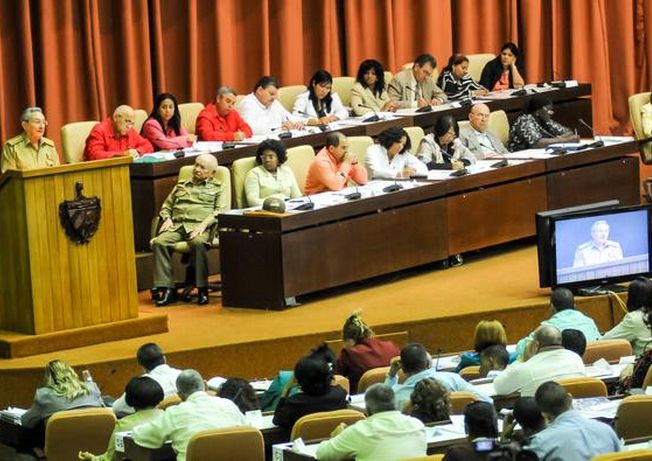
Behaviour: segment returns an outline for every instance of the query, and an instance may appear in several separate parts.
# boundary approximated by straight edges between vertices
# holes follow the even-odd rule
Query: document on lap
[[[21,419],[22,415],[28,411],[25,409],[13,407],[7,407],[9,408],[0,411],[0,419],[16,425],[21,425]]]

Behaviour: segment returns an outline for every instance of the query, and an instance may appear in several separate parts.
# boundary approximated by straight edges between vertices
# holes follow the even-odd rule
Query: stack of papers
[[[22,415],[28,411],[25,409],[12,407],[8,407],[8,408],[4,410],[0,410],[0,419],[8,422],[12,424],[21,425],[21,419]]]

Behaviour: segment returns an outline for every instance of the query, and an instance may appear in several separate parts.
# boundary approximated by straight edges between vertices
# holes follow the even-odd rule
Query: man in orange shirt
[[[223,86],[218,91],[216,96],[215,103],[208,104],[199,114],[196,123],[196,132],[200,140],[205,141],[238,141],[252,136],[252,130],[235,109],[236,97],[236,91],[229,87]]]
[[[122,155],[128,155],[136,158],[145,153],[150,153],[154,151],[153,147],[149,141],[138,134],[133,127],[135,118],[134,109],[127,105],[122,105],[116,108],[111,118],[108,118],[94,126],[87,139],[84,154],[84,160],[92,160],[105,159]]]
[[[364,166],[358,163],[357,157],[347,149],[349,145],[346,136],[339,132],[332,132],[326,138],[326,145],[315,157],[310,164],[307,175],[304,190],[307,195],[315,194],[323,191],[332,190],[336,191],[344,188],[350,179],[361,185],[367,183],[367,172]]]

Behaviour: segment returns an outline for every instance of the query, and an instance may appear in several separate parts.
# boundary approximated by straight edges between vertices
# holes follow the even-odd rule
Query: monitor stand
[[[613,292],[618,293],[623,292],[627,292],[628,288],[624,286],[616,284],[602,284],[597,286],[577,288],[578,289],[573,290],[574,294],[578,296],[592,296],[608,294],[608,292]]]

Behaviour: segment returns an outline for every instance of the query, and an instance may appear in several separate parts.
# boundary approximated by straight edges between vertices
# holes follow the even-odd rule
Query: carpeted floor
[[[290,366],[310,345],[320,340],[338,338],[342,323],[348,314],[355,309],[362,309],[365,320],[379,332],[407,330],[411,339],[451,351],[472,347],[473,326],[480,319],[490,317],[499,319],[506,325],[510,342],[516,341],[549,315],[547,304],[548,289],[539,288],[535,245],[531,241],[516,243],[465,256],[465,264],[445,270],[433,265],[313,295],[303,299],[301,306],[280,311],[269,311],[221,308],[219,294],[211,294],[211,304],[207,307],[184,305],[157,309],[149,299],[149,293],[141,293],[141,315],[164,311],[169,315],[169,333],[142,337],[27,357],[0,361],[0,391],[10,390],[24,381],[26,376],[41,376],[42,365],[55,358],[66,360],[76,366],[90,368],[98,380],[110,387],[120,387],[114,382],[119,376],[138,373],[134,358],[135,350],[145,342],[154,341],[161,345],[167,354],[169,361],[179,367],[195,367],[207,374],[240,375],[248,377],[268,376],[280,368]],[[613,314],[606,312],[597,321],[602,328],[608,328],[613,321]],[[579,308],[592,301],[578,300]],[[589,310],[598,308],[586,305]]]

